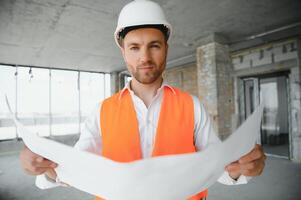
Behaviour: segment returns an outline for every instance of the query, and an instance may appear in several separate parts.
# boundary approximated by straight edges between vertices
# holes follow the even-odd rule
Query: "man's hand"
[[[57,167],[57,164],[38,155],[29,150],[25,145],[24,148],[21,152],[20,155],[20,159],[21,165],[25,172],[31,175],[39,175],[45,173],[49,178],[54,179],[55,179],[56,175],[54,169],[55,168]]]
[[[262,173],[263,169],[264,169],[266,156],[265,156],[262,148],[261,145],[256,144],[253,150],[244,156],[239,159],[239,160],[230,164],[226,166],[226,170],[233,179],[237,179],[240,175],[251,176],[258,176]]]

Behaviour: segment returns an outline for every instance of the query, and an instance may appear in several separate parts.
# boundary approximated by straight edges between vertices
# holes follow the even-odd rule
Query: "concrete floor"
[[[209,189],[209,200],[236,200],[240,199],[249,200],[301,200],[301,164],[297,164],[287,160],[269,157],[267,161],[265,170],[262,176],[252,179],[247,185],[237,186],[225,186],[217,183]],[[34,186],[34,178],[23,173],[20,167],[18,155],[18,152],[8,152],[6,153],[0,153],[0,200],[72,200],[90,200],[94,199],[91,195],[84,193],[72,188],[62,188],[64,187],[46,190],[40,190]]]

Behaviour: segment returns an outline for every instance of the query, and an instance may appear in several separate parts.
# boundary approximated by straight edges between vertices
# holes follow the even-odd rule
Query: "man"
[[[211,123],[207,114],[197,98],[168,85],[163,82],[162,74],[165,69],[168,49],[168,42],[171,32],[171,26],[166,20],[163,12],[159,5],[150,1],[141,0],[131,2],[123,8],[119,16],[118,24],[115,33],[115,41],[120,48],[127,67],[132,76],[131,82],[121,91],[102,102],[87,120],[75,148],[101,155],[120,162],[127,162],[153,156],[194,152],[202,150],[212,144],[220,141],[212,129]],[[247,177],[260,175],[264,167],[265,156],[260,146],[256,145],[252,151],[235,162],[228,165],[223,176],[218,180],[225,184],[238,184],[247,182]],[[19,156],[23,167],[29,174],[38,175],[37,185],[42,188],[52,187],[59,184],[54,169],[56,164],[33,153],[26,146]],[[192,197],[186,197],[193,200],[207,198],[207,190],[200,193]]]

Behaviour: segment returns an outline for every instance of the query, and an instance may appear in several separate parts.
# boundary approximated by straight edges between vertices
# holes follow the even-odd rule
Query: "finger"
[[[244,164],[241,164],[240,166],[241,170],[253,170],[257,168],[258,167],[259,167],[261,160],[259,159],[260,160],[255,160],[255,161]]]
[[[32,175],[39,175],[43,174],[43,172],[39,173],[37,173],[25,168],[24,171],[27,173],[25,174]]]
[[[241,164],[243,164],[248,163],[261,158],[262,157],[264,157],[264,154],[261,147],[258,145],[256,145],[252,151],[245,155],[240,158],[238,162]]]
[[[25,172],[28,174],[33,175],[39,175],[44,173],[48,170],[50,169],[48,168],[38,167],[32,166],[28,168],[25,168]]]
[[[54,180],[56,179],[57,175],[55,171],[56,170],[51,169],[49,171],[48,169],[45,173],[45,175],[46,175],[50,178]]]
[[[247,176],[260,176],[258,175],[262,174],[265,164],[264,162],[260,162],[257,167],[250,169],[244,169],[240,172],[244,175]]]
[[[49,168],[53,168],[57,167],[57,164],[49,160],[42,157],[37,157],[39,158],[36,158],[34,162],[32,164],[36,166],[36,167],[40,167],[45,168],[45,167]]]
[[[238,161],[235,161],[231,163],[226,166],[227,167],[232,165],[239,164]]]
[[[45,168],[52,168],[53,169],[57,167],[57,164],[52,162],[53,161],[44,161],[40,163],[34,162],[32,165],[36,167]]]
[[[240,164],[237,162],[233,162],[235,163],[232,163],[226,166],[226,170],[229,172],[241,171],[240,170]]]

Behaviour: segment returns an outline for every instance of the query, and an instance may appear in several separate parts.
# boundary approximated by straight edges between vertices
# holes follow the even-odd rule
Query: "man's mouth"
[[[150,65],[144,65],[146,66],[142,66],[138,67],[138,70],[150,70],[154,68],[154,66]]]
[[[153,67],[149,66],[151,67],[140,67],[137,69],[153,69]]]

